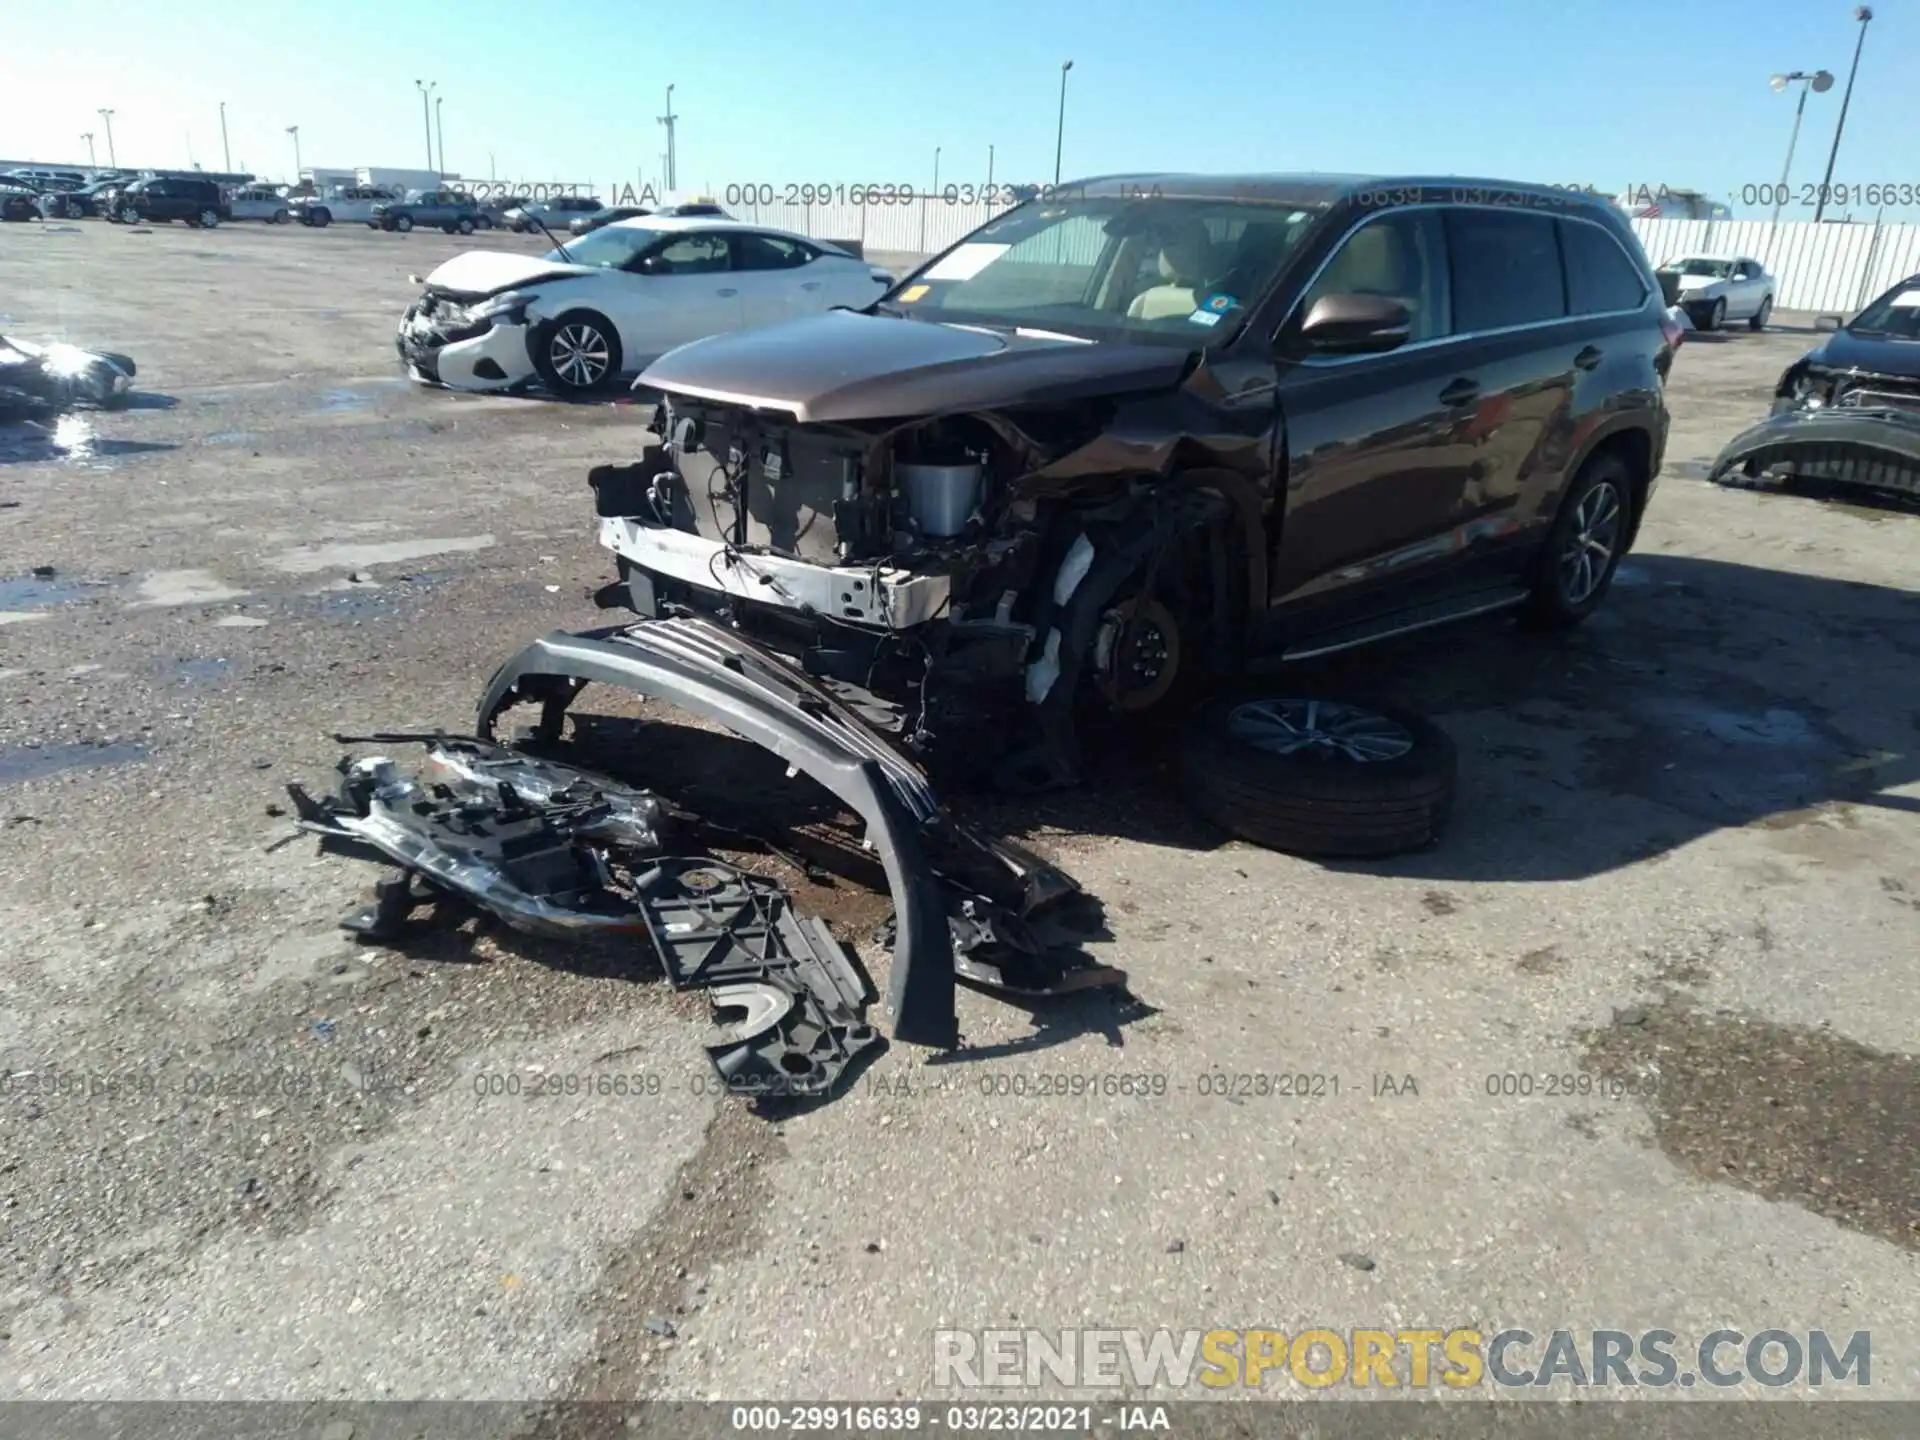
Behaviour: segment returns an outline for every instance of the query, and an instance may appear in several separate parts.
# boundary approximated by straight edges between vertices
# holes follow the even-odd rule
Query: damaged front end
[[[863,845],[879,857],[893,903],[890,999],[896,1039],[946,1049],[959,1044],[955,980],[1008,994],[1040,997],[1125,982],[1122,972],[1090,963],[1071,937],[1091,933],[1095,909],[1070,878],[1020,847],[983,836],[945,813],[922,772],[829,694],[749,642],[703,620],[686,618],[541,638],[506,661],[479,703],[478,738],[371,736],[369,741],[424,740],[427,759],[411,774],[383,755],[343,762],[339,794],[324,800],[289,786],[303,828],[321,836],[323,850],[390,866],[373,906],[342,923],[368,940],[399,941],[417,904],[452,895],[522,931],[565,940],[589,934],[631,935],[649,943],[673,985],[707,991],[722,1029],[707,1049],[730,1089],[756,1094],[822,1094],[877,1036],[864,1015],[872,990],[852,955],[820,919],[800,914],[785,888],[702,850],[707,828],[742,834],[654,792],[492,740],[502,713],[521,703],[541,706],[534,743],[557,741],[567,709],[588,682],[599,681],[669,704],[764,747],[838,799],[864,823]]]
[[[1852,404],[1790,403],[1729,441],[1712,463],[1708,478],[1719,483],[1751,485],[1800,482],[1870,490],[1909,502],[1920,501],[1920,392],[1908,406],[1856,401]]]
[[[91,351],[64,343],[41,345],[0,336],[0,420],[41,419],[79,408],[108,408],[126,402],[137,367],[131,358],[117,353]]]

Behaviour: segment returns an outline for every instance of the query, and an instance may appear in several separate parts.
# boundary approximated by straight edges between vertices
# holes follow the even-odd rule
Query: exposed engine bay
[[[1078,474],[1070,458],[1101,439],[1115,403],[1023,407],[1016,418],[989,410],[896,422],[801,423],[761,410],[674,394],[657,407],[642,462],[592,471],[601,542],[619,557],[620,580],[600,592],[599,603],[653,617],[698,613],[725,621],[792,662],[943,776],[1029,789],[1076,779],[1072,710],[1082,670],[1113,709],[1145,709],[1168,693],[1182,667],[1232,668],[1231,627],[1175,626],[1169,604],[1189,619],[1232,613],[1245,597],[1245,562],[1227,552],[1178,555],[1179,545],[1207,544],[1206,525],[1236,513],[1222,493],[1167,484],[1154,474]],[[1211,652],[1182,655],[1178,648],[1204,635]]]

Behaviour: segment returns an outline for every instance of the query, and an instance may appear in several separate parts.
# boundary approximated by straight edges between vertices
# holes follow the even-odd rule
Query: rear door
[[[1453,208],[1446,212],[1456,333],[1472,340],[1481,392],[1470,413],[1462,416],[1456,433],[1468,466],[1454,530],[1461,563],[1470,577],[1517,572],[1532,542],[1551,520],[1561,480],[1576,440],[1573,403],[1575,380],[1605,360],[1605,347],[1586,343],[1587,321],[1572,314],[1556,216],[1542,210],[1492,206]]]
[[[745,325],[751,327],[822,312],[834,302],[813,248],[788,237],[753,231],[736,231],[729,234]]]

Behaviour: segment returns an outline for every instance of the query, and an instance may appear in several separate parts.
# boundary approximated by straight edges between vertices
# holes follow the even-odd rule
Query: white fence
[[[1778,280],[1777,308],[1849,314],[1899,280],[1920,271],[1920,224],[1817,224],[1809,221],[1638,219],[1631,223],[1654,264],[1689,253],[1714,252],[1747,255],[1760,261]],[[950,203],[936,197],[894,204],[745,204],[726,207],[739,218],[828,239],[861,241],[868,250],[930,254],[943,250],[1007,207],[984,203]]]
[[[1691,253],[1739,254],[1759,260],[1780,283],[1775,302],[1779,308],[1849,314],[1901,279],[1920,271],[1920,224],[1773,223],[1763,220],[1694,220],[1644,219],[1631,223],[1654,264]]]

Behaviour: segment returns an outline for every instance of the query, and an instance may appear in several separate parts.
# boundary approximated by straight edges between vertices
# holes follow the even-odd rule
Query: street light
[[[438,169],[443,178],[446,172],[444,146],[444,135],[441,112],[441,107],[444,102],[444,95],[434,99],[434,113],[435,133],[439,155],[439,164]]]
[[[111,127],[111,120],[114,110],[107,108],[101,108],[97,112],[103,119],[109,151],[109,168],[118,168]]]
[[[286,132],[292,137],[295,159],[295,166],[293,181],[296,186],[300,183],[301,175],[299,140],[299,128],[297,124],[286,127]]]
[[[223,148],[223,159],[226,172],[230,174],[233,172],[225,113],[225,102],[221,101],[219,105],[220,120]]]
[[[1064,127],[1064,107],[1067,79],[1067,74],[1073,67],[1074,62],[1070,59],[1062,63],[1056,143],[1056,160],[1054,182],[1057,188],[1061,178],[1061,161]]]
[[[676,189],[677,179],[675,128],[676,117],[672,107],[672,95],[676,85],[670,83],[666,88],[666,113],[658,118],[665,128],[666,148],[663,158],[663,169],[666,189],[670,194]]]
[[[429,172],[434,169],[433,135],[429,100],[433,90],[437,87],[437,82],[427,82],[416,78],[415,84],[422,97],[423,111],[423,124],[426,134],[426,143],[428,166]]]
[[[1826,70],[1814,72],[1796,71],[1772,76],[1769,83],[1776,93],[1783,92],[1789,84],[1797,81],[1801,83],[1801,94],[1796,106],[1795,118],[1772,217],[1772,223],[1777,225],[1788,189],[1790,170],[1809,88],[1816,93],[1823,93],[1832,87],[1834,77]]]
[[[993,179],[995,147],[990,143],[989,148],[989,160],[987,169],[986,188],[992,191]]]
[[[94,147],[94,132],[82,132],[81,137],[87,144],[89,155],[89,170],[98,169]]]
[[[1870,6],[1860,5],[1854,10],[1854,18],[1860,26],[1852,62],[1826,170],[1817,200],[1814,220],[1817,224],[1821,220],[1834,168],[1867,27],[1874,17]]]

